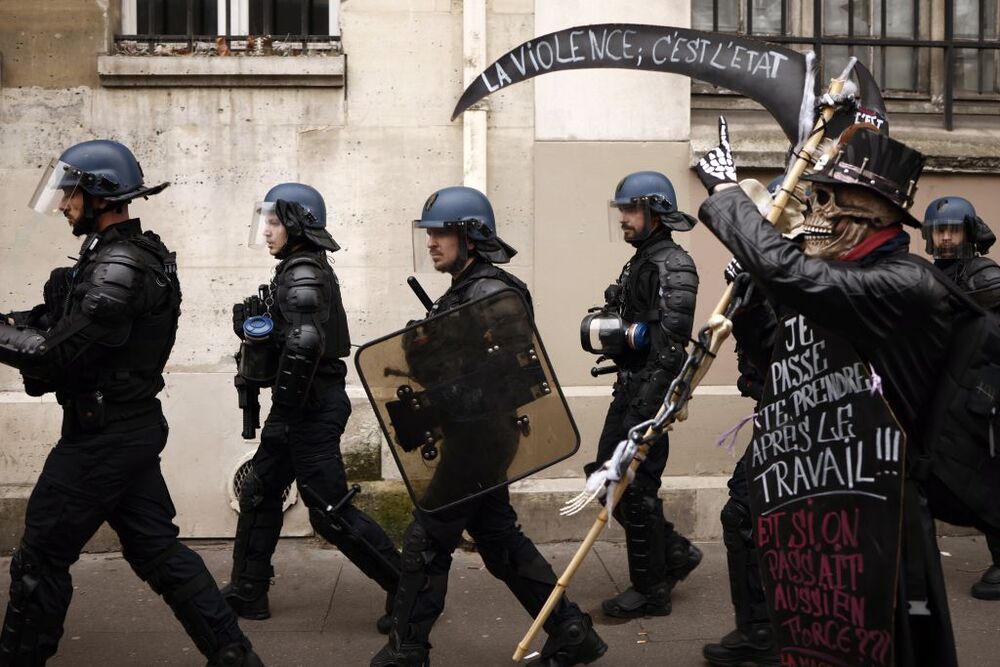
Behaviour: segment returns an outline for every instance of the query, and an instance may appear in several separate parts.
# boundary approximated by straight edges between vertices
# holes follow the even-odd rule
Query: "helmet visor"
[[[644,198],[638,198],[624,203],[618,200],[609,200],[608,217],[609,240],[613,243],[641,241],[648,237],[651,231],[651,213],[649,200]]]
[[[926,242],[926,252],[936,259],[966,259],[974,256],[974,248],[964,221],[937,221],[922,226],[922,233]]]
[[[61,207],[65,206],[67,201],[76,193],[80,186],[84,174],[77,169],[57,159],[53,159],[44,172],[29,202],[29,207],[39,213],[50,215],[58,215]]]
[[[412,227],[413,268],[416,273],[450,272],[456,267],[463,266],[468,257],[468,242],[465,222],[459,221],[429,221],[414,220]]]
[[[248,239],[248,247],[256,249],[266,248],[270,249],[273,244],[278,241],[278,237],[285,231],[277,215],[275,202],[258,202],[254,204]]]

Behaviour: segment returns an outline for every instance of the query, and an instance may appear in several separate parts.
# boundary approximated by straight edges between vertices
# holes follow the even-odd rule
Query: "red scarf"
[[[856,261],[861,259],[903,231],[901,223],[897,223],[870,234],[856,246],[841,255],[838,259],[841,261]]]

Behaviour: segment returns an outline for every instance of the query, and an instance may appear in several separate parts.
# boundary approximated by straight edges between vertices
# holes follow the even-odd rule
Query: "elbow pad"
[[[293,328],[288,335],[279,360],[277,375],[272,392],[273,403],[291,407],[300,407],[304,404],[310,388],[324,348],[323,333],[312,323],[304,323]]]

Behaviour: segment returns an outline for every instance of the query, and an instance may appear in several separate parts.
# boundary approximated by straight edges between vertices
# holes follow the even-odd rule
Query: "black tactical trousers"
[[[177,540],[179,530],[173,522],[175,510],[161,472],[159,455],[167,440],[168,427],[161,417],[155,425],[120,433],[63,436],[51,451],[28,502],[22,543],[11,562],[11,590],[0,646],[0,665],[41,665],[56,652],[73,589],[69,567],[78,560],[82,548],[106,520],[121,540],[123,556],[138,576],[164,597],[203,655],[212,656],[220,647],[237,642],[250,646],[200,557]]]
[[[243,487],[240,498],[241,514],[235,543],[233,580],[247,579],[263,581],[263,591],[272,574],[271,559],[277,544],[282,522],[283,491],[294,481],[298,482],[302,499],[308,508],[323,507],[320,502],[336,505],[348,492],[347,479],[340,448],[340,439],[352,410],[342,383],[324,390],[318,406],[295,414],[272,408],[261,432],[261,443],[252,460],[252,473]],[[359,509],[348,504],[339,510],[340,517],[350,528],[356,539],[342,531],[336,531],[318,512],[310,511],[310,520],[317,533],[340,548],[351,561],[388,592],[394,592],[398,573],[399,556],[391,540],[378,523]],[[378,560],[378,555],[392,564],[396,573],[390,575]]]
[[[555,585],[557,579],[552,567],[518,525],[516,512],[511,505],[508,487],[503,487],[448,509],[430,514],[418,510],[414,512],[415,519],[407,531],[403,547],[403,573],[395,603],[392,635],[397,647],[401,645],[429,646],[428,640],[432,626],[443,610],[452,555],[460,543],[463,530],[467,530],[473,539],[487,569],[495,577],[505,583],[531,617],[536,617]],[[550,633],[564,621],[582,618],[583,612],[563,595],[545,626]]]
[[[769,621],[766,599],[761,579],[759,556],[754,541],[753,523],[749,497],[750,490],[745,463],[746,453],[737,463],[729,483],[729,498],[721,513],[724,542],[726,546],[731,595],[737,622],[737,629],[748,634],[753,626],[766,625]]]
[[[627,437],[629,429],[639,421],[628,417],[629,406],[635,397],[638,383],[618,380],[614,387],[613,396],[598,443],[598,449],[595,461],[584,466],[585,473],[589,475],[610,458],[618,444]],[[636,471],[635,478],[626,493],[655,498],[661,485],[661,478],[669,456],[669,436],[665,432],[650,449],[646,459],[641,463]],[[664,538],[667,545],[679,541],[687,542],[675,531],[672,523],[663,516],[665,532]],[[616,508],[615,516],[621,522],[621,516]]]

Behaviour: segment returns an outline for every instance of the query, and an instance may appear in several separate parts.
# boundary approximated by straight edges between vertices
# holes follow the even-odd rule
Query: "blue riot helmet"
[[[653,171],[641,171],[627,175],[618,183],[613,197],[609,203],[609,228],[611,241],[623,240],[622,211],[634,208],[642,211],[644,215],[644,227],[630,242],[642,242],[652,233],[653,221],[658,220],[670,231],[688,231],[697,223],[694,218],[678,210],[675,191],[669,179],[661,173]]]
[[[946,196],[932,201],[925,212],[922,231],[926,244],[926,252],[936,259],[964,259],[974,257],[977,252],[986,252],[995,240],[995,237],[978,217],[972,204],[966,199],[955,196]]]
[[[473,245],[471,252],[484,260],[494,264],[507,263],[518,252],[497,236],[494,212],[491,203],[483,193],[473,188],[461,186],[453,186],[436,191],[425,202],[420,219],[413,221],[413,251],[415,271],[422,272],[436,270],[427,248],[427,237],[431,230],[453,230],[459,237],[459,252],[455,266],[444,268],[450,272],[453,268],[464,266],[470,251],[469,242]]]
[[[52,160],[43,174],[29,203],[30,207],[39,213],[50,214],[59,214],[62,203],[77,192],[85,193],[83,219],[74,226],[74,233],[81,234],[91,232],[98,217],[106,211],[118,209],[139,197],[146,197],[159,193],[170,184],[166,183],[151,187],[145,186],[141,167],[132,152],[123,144],[109,140],[92,140],[77,144],[67,149],[57,158]],[[105,200],[107,204],[99,208],[94,205],[97,198]]]
[[[308,185],[299,183],[282,183],[271,188],[265,196],[263,201],[257,202],[254,207],[249,245],[255,247],[264,246],[264,230],[267,224],[282,224],[288,232],[287,249],[278,255],[279,259],[299,243],[307,242],[329,252],[338,251],[340,247],[326,229],[326,206],[322,195],[314,188]]]

